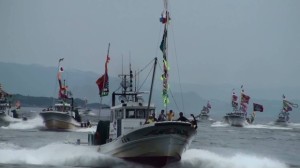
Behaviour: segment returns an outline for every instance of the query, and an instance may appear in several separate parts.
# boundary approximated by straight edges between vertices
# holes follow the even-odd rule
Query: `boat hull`
[[[77,122],[74,118],[67,113],[57,112],[52,111],[49,111],[45,112],[41,112],[40,115],[43,119],[45,125],[47,129],[60,130],[76,129],[77,128],[81,126],[81,123]]]
[[[287,126],[288,125],[288,121],[284,120],[286,119],[279,118],[274,122],[276,126],[277,125],[282,126]]]
[[[200,114],[198,118],[199,118],[199,121],[206,121],[210,119],[210,116],[207,114]]]
[[[246,124],[246,120],[244,116],[238,115],[226,115],[224,118],[225,122],[232,126],[241,127],[242,127]]]
[[[106,144],[99,146],[99,152],[112,155],[123,159],[129,161],[160,167],[173,162],[180,161],[182,153],[186,150],[191,142],[192,138],[196,131],[189,123],[187,124],[183,122],[162,122],[160,123],[156,123],[149,126],[144,127],[140,128],[120,137],[116,140]]]

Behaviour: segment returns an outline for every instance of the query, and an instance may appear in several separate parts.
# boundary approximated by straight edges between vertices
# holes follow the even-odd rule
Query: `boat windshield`
[[[70,107],[68,106],[55,106],[55,110],[58,111],[64,111],[65,112],[70,111]]]

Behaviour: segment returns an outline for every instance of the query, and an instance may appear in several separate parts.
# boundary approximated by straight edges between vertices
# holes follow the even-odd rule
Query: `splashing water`
[[[232,156],[222,156],[221,154],[217,154],[206,150],[194,149],[190,149],[185,152],[182,156],[181,166],[183,167],[196,168],[289,168],[286,164],[279,161],[268,158],[245,154],[237,153]]]
[[[17,122],[11,123],[6,127],[2,127],[0,128],[7,129],[30,129],[39,128],[44,126],[42,118],[39,116],[34,117],[36,118],[26,120],[26,121],[21,120]]]
[[[63,166],[76,166],[99,167],[131,167],[134,165],[129,165],[123,160],[106,155],[97,152],[97,147],[93,146],[85,146],[53,143],[37,149],[29,149],[17,147],[11,144],[9,146],[7,143],[5,148],[4,145],[0,145],[0,163],[7,164],[23,164],[40,165]]]

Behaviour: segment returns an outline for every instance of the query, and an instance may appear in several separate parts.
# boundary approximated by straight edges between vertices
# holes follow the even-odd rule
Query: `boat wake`
[[[22,148],[11,144],[0,144],[0,163],[7,165],[13,164],[28,165],[41,165],[56,166],[60,167],[64,166],[87,167],[129,167],[142,167],[139,165],[131,164],[120,159],[99,153],[95,147],[65,144],[53,143],[37,149]]]
[[[185,168],[189,167],[190,168],[200,168],[198,167],[205,168],[288,168],[289,166],[284,163],[277,160],[272,159],[264,157],[260,157],[252,155],[246,154],[237,153],[232,156],[223,156],[220,154],[214,153],[206,150],[194,149],[190,149],[183,153],[181,162],[179,167]],[[171,167],[175,165],[170,165],[166,167]]]
[[[290,130],[294,128],[289,127],[285,127],[273,125],[269,125],[257,124],[253,124],[251,125],[246,125],[245,128],[249,128],[262,129],[270,129],[285,130]]]
[[[9,143],[5,142],[0,144],[0,163],[6,165],[14,164],[21,165],[41,165],[56,166],[60,167],[62,166],[85,167],[111,167],[115,168],[124,167],[131,167],[138,168],[145,167],[145,165],[139,165],[127,162],[117,158],[99,153],[95,147],[57,143],[53,143],[36,149],[25,148]],[[274,159],[247,154],[237,153],[231,156],[219,154],[205,150],[197,149],[190,149],[183,153],[182,158],[180,162],[167,165],[166,168],[176,167],[187,168],[254,168],[288,168],[288,165],[280,161]]]
[[[221,121],[217,121],[215,122],[210,126],[215,127],[226,127],[230,125],[226,123]]]
[[[91,127],[85,128],[79,128],[74,130],[74,132],[96,132],[97,126],[96,125]]]
[[[4,127],[4,126],[0,128],[7,129],[21,129],[19,130],[27,129],[31,129],[43,127],[44,125],[43,126],[43,121],[41,117],[37,116],[35,118],[26,120],[21,120],[17,122],[10,123],[9,125]]]

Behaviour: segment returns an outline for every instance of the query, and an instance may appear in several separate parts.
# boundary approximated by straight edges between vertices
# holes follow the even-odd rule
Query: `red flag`
[[[241,96],[241,103],[245,103],[248,104],[250,99],[250,96],[246,95],[242,93]]]
[[[97,86],[98,86],[99,92],[100,97],[105,96],[107,96],[109,93],[109,82],[108,71],[108,67],[107,67],[110,60],[109,54],[110,44],[109,42],[109,44],[107,54],[105,65],[105,72],[101,77],[100,76],[96,82]]]
[[[109,81],[108,76],[107,74],[103,74],[96,82],[97,85],[99,89],[99,94],[102,98],[102,96],[107,96],[109,92]]]

